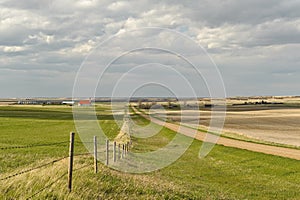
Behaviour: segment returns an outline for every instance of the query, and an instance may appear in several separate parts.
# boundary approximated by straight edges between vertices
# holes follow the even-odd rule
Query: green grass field
[[[100,170],[98,174],[93,173],[93,158],[89,156],[81,156],[75,157],[73,191],[68,193],[66,172],[69,160],[65,159],[40,169],[0,181],[0,199],[26,199],[33,195],[32,199],[300,199],[300,162],[294,160],[216,145],[210,154],[205,159],[198,159],[198,153],[201,146],[201,141],[194,141],[188,150],[175,163],[161,170],[145,174],[128,174],[112,170],[101,164],[99,166]],[[43,107],[35,106],[30,107],[24,106],[1,106],[0,111],[0,148],[12,146],[20,146],[34,144],[43,144],[69,141],[69,131],[75,131],[71,107],[48,106]],[[68,143],[64,143],[53,146],[0,150],[0,179],[16,173],[68,155]],[[133,151],[141,152],[154,150],[168,143],[175,133],[167,129],[163,128],[159,134],[147,139],[133,138]],[[118,128],[114,122],[110,112],[106,106],[97,106],[99,122],[111,140],[118,134]],[[85,149],[76,136],[75,153],[85,153]],[[139,124],[148,124],[147,120],[135,115],[131,117]]]

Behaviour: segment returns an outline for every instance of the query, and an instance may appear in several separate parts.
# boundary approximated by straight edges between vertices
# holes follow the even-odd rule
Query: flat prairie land
[[[202,142],[195,139],[189,148],[177,161],[166,167],[153,172],[142,174],[130,174],[113,170],[99,162],[99,173],[95,174],[93,170],[93,156],[75,156],[73,180],[73,189],[70,193],[67,188],[68,179],[66,175],[68,168],[68,158],[47,166],[22,174],[22,172],[68,155],[68,149],[69,131],[75,131],[71,107],[66,106],[55,107],[47,106],[0,106],[0,113],[0,193],[0,199],[41,199],[172,199],[300,199],[299,173],[300,169],[299,161],[240,149],[216,145],[206,158],[198,158]],[[142,138],[132,137],[132,146],[129,153],[134,152],[146,152],[153,151],[169,143],[177,133],[167,128],[161,128],[160,132],[148,138]],[[107,105],[97,105],[96,109],[99,122],[109,139],[113,140],[119,130]],[[87,151],[77,135],[75,137],[75,154],[86,153]],[[8,148],[16,146],[24,146],[34,144],[45,144],[57,142],[67,142],[56,146],[37,146],[33,148]],[[132,112],[131,117],[134,122],[142,126],[147,125],[149,121]],[[208,116],[208,111],[204,111]]]
[[[300,125],[299,127],[300,119],[300,109],[277,109],[273,110],[261,110],[257,111],[235,112],[227,112],[226,120],[224,128],[228,132],[232,132],[246,135],[247,136],[267,141],[297,146],[300,146]]]
[[[273,106],[275,105],[256,105],[234,106],[228,106],[226,113],[225,122],[223,130],[224,133],[240,135],[259,140],[276,143],[295,146],[300,146],[300,108],[292,104],[288,106],[284,105]],[[166,115],[169,120],[176,122],[181,122],[189,126],[196,127],[203,129],[207,129],[210,124],[212,112],[208,109],[204,110],[200,109],[201,110],[169,110],[161,112],[155,110],[152,112],[159,117]],[[218,117],[218,112],[216,112],[216,117]]]

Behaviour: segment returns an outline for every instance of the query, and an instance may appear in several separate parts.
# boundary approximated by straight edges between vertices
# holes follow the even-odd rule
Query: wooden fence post
[[[97,158],[97,136],[94,136],[94,169],[95,173],[98,173],[98,168],[97,161],[98,163]]]
[[[113,161],[116,162],[116,141],[114,141],[113,146]]]
[[[120,161],[121,158],[121,144],[118,144],[118,157]]]
[[[70,138],[69,155],[69,161],[68,178],[68,187],[70,193],[72,189],[72,180],[73,168],[73,164],[74,148],[74,138],[75,134],[76,133],[72,132],[70,134]]]
[[[106,143],[106,165],[109,165],[109,141],[107,138]]]
[[[125,156],[125,146],[126,145],[122,144],[122,158],[126,157]]]

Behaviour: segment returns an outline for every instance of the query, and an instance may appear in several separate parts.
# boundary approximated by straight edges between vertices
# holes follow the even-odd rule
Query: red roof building
[[[91,100],[80,100],[78,104],[80,106],[91,106],[92,105]]]

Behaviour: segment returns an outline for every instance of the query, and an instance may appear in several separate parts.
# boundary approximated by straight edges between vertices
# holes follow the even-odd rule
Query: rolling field
[[[81,156],[75,157],[75,165],[73,191],[69,193],[67,187],[67,178],[66,173],[68,160],[64,159],[49,166],[0,181],[0,199],[26,199],[33,195],[32,199],[171,199],[300,199],[300,192],[300,161],[268,155],[217,145],[207,157],[202,159],[198,159],[198,153],[202,143],[195,140],[187,151],[173,164],[160,170],[145,174],[127,174],[113,170],[101,164],[99,166],[100,170],[98,174],[93,173],[93,158],[89,156]],[[52,146],[39,146],[32,148],[0,149],[0,179],[16,173],[68,155],[68,146],[69,132],[75,130],[71,108],[60,106],[0,106],[0,148],[15,146],[24,146],[34,144],[63,143]],[[163,128],[159,134],[146,139],[132,138],[133,142],[132,151],[151,151],[166,144],[173,138],[175,133],[169,129]],[[96,108],[100,124],[111,140],[118,134],[119,129],[115,123],[108,107],[99,104]],[[132,118],[137,124],[144,125],[149,124],[147,120],[132,113]],[[87,152],[76,136],[75,153],[82,153]]]
[[[225,136],[235,135],[235,137],[244,136],[249,139],[253,139],[280,144],[300,147],[300,129],[299,125],[300,119],[300,109],[297,107],[288,107],[284,106],[276,107],[256,105],[251,106],[242,106],[228,107],[226,114],[225,122],[223,130]],[[182,115],[184,120],[183,123],[192,127],[197,127],[201,129],[207,129],[211,120],[211,112],[207,110],[202,110],[198,111],[194,110],[184,110],[180,111],[172,110],[168,110],[167,113],[168,119],[174,122],[180,122]],[[165,114],[164,112],[160,112],[152,111],[159,117]],[[195,120],[198,117],[200,121]]]

